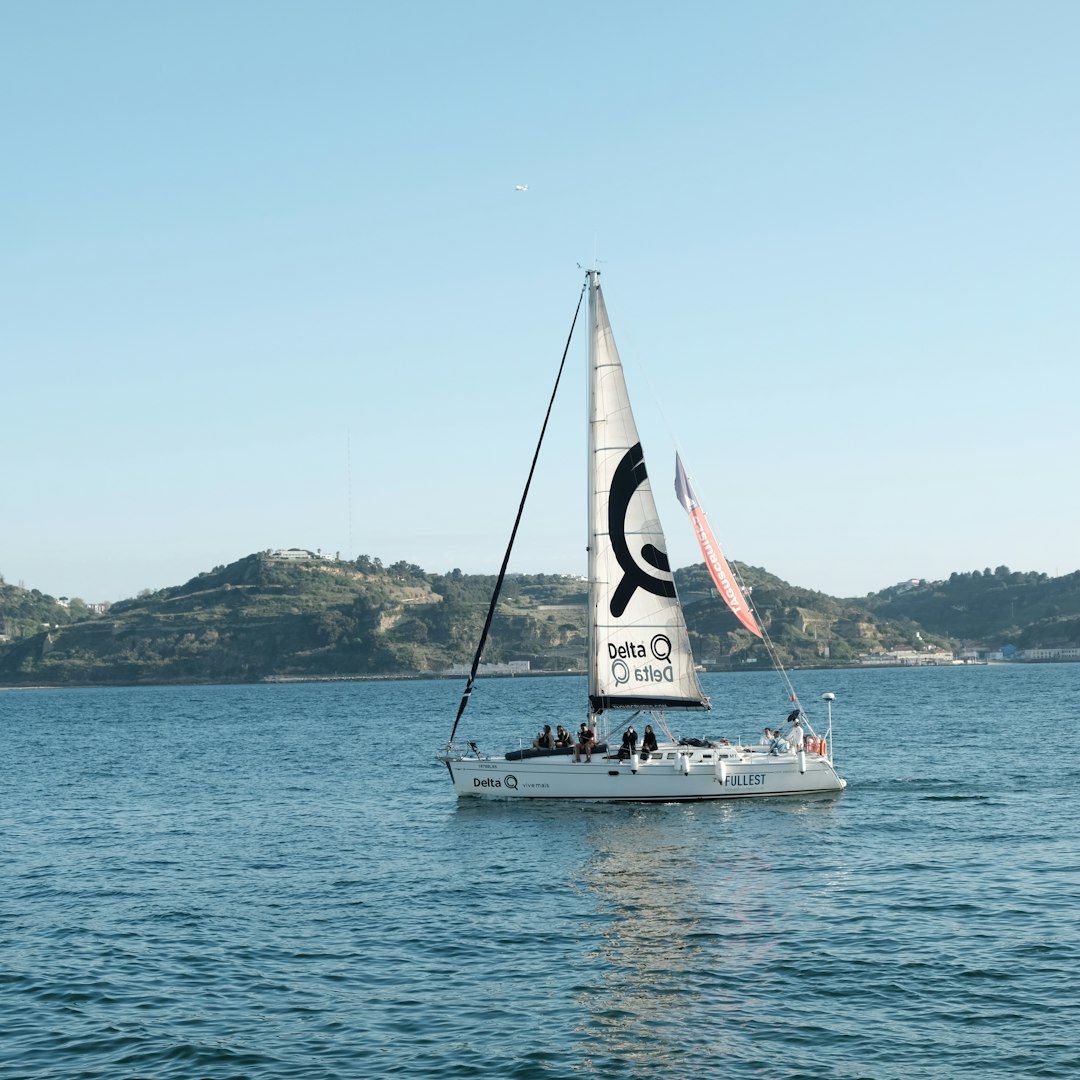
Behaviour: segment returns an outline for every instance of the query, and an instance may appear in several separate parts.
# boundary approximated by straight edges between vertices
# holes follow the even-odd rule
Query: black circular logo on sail
[[[675,597],[674,581],[670,576],[664,579],[657,578],[637,562],[630,550],[626,535],[626,517],[632,497],[647,476],[641,444],[637,443],[627,451],[615,471],[609,492],[608,529],[612,549],[624,575],[611,597],[610,612],[615,619],[621,616],[638,587],[657,596]],[[653,544],[645,544],[640,551],[641,559],[654,569],[670,575],[670,567],[667,555]]]

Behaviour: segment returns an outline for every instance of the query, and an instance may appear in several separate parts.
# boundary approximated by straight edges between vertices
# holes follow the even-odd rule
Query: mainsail
[[[589,696],[593,712],[609,708],[709,708],[699,684],[672,573],[617,350],[596,273],[590,272],[589,510],[590,646]]]
[[[763,635],[734,577],[708,522],[707,518],[697,499],[680,457],[677,452],[675,487],[678,499],[689,515],[707,567],[718,591],[744,627],[759,638]]]

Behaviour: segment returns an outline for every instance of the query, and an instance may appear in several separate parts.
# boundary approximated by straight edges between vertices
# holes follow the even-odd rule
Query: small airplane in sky
[[[526,184],[524,185],[516,185],[515,188],[516,191],[523,192],[528,190],[528,185]]]

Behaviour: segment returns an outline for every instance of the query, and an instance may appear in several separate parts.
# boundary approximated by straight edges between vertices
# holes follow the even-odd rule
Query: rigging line
[[[754,603],[752,596],[752,589],[748,589],[740,571],[737,566],[733,565],[729,562],[732,572],[755,619],[762,635],[762,640],[774,669],[781,678],[788,692],[790,702],[796,704],[800,712],[804,711],[791,681],[767,630],[764,622]]]
[[[450,736],[451,744],[471,695],[506,573],[509,561],[532,481],[562,375],[587,285],[587,279],[582,288],[546,412],[508,544],[493,592],[482,632],[472,665],[469,678],[460,703]]]
[[[803,710],[797,694],[777,651],[756,609],[753,610],[762,633],[763,640],[775,670],[781,678],[787,690],[790,702],[796,705],[801,713]],[[753,607],[752,602],[748,598],[748,602]],[[738,575],[738,571],[733,571]]]
[[[773,668],[780,677],[786,688],[790,702],[795,704],[800,712],[804,712],[796,691],[780,658],[776,648],[769,635],[764,621],[754,603],[752,588],[748,588],[740,569],[733,559],[728,559],[728,564],[761,633],[762,641]]]

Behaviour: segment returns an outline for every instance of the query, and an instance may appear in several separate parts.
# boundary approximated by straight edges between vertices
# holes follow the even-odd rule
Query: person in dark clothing
[[[575,747],[575,762],[579,762],[583,753],[586,757],[586,761],[591,762],[591,757],[594,739],[594,735],[591,729],[587,723],[583,722],[578,733],[578,742]]]
[[[636,750],[637,736],[636,731],[631,724],[624,732],[622,738],[622,744],[617,756],[621,760],[628,760]]]

